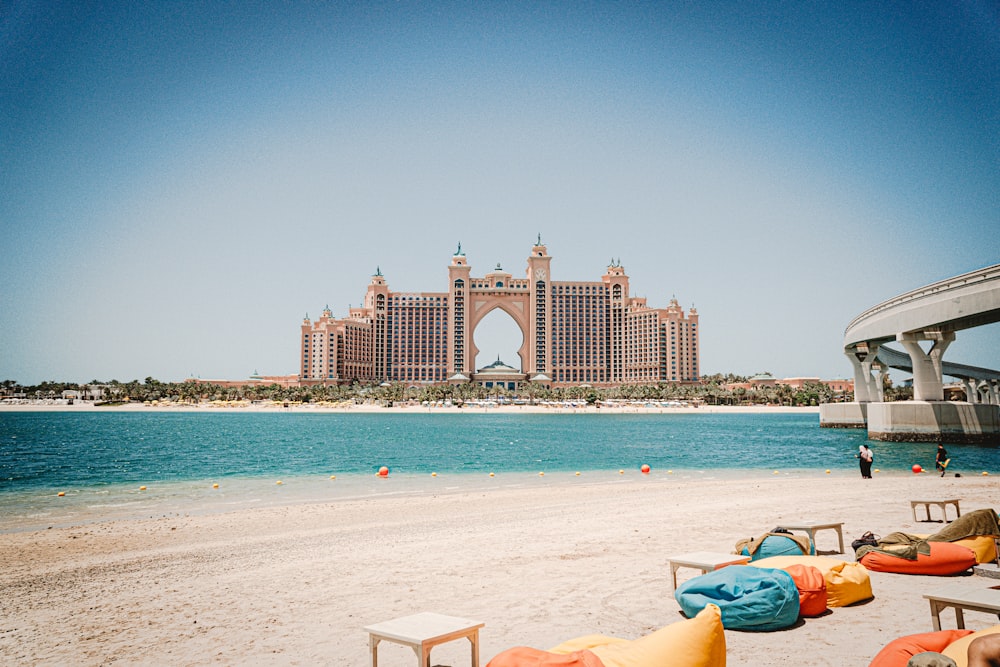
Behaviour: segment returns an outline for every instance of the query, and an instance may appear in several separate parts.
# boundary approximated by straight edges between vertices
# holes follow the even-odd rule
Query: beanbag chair
[[[968,667],[968,657],[967,653],[970,644],[976,639],[983,636],[1000,633],[1000,624],[990,628],[975,632],[957,640],[940,652],[955,661],[958,667]]]
[[[521,646],[508,649],[498,654],[488,663],[486,667],[607,667],[590,650],[584,650],[562,655],[528,647]]]
[[[768,631],[787,627],[795,623],[799,614],[799,595],[791,575],[782,570],[733,565],[689,579],[676,589],[675,598],[686,615],[691,617],[698,613],[708,604],[716,604],[720,608],[723,627],[727,629],[742,629]]]
[[[976,557],[973,551],[963,546],[948,542],[926,542],[930,550],[929,554],[918,553],[915,559],[894,556],[884,551],[869,551],[862,556],[859,562],[871,571],[928,575],[953,575],[963,572],[976,565]]]
[[[812,617],[822,615],[827,609],[827,596],[825,579],[821,571],[817,568],[810,566],[795,564],[784,569],[791,575],[799,593],[800,608],[799,615],[803,617]]]
[[[868,667],[905,667],[910,658],[920,653],[927,652],[940,652],[955,641],[974,632],[970,630],[947,630],[943,631],[916,634],[900,637],[887,644],[873,659]]]
[[[827,605],[832,608],[845,606],[873,597],[870,579],[867,569],[861,564],[820,556],[783,556],[759,560],[750,564],[756,567],[767,567],[784,569],[791,565],[797,564],[813,566],[823,573],[827,589]]]
[[[769,533],[758,539],[741,540],[736,546],[737,553],[746,556],[750,556],[752,561],[775,556],[790,555],[807,555],[813,548],[811,543],[807,537],[799,536],[792,537],[781,534]]]
[[[647,667],[651,665],[683,665],[687,667],[726,667],[726,645],[720,609],[716,604],[709,604],[693,618],[669,625],[641,638],[631,641],[598,635],[591,635],[571,640],[550,649],[552,655],[583,653],[590,653],[599,660],[604,667]],[[536,662],[515,663],[516,667],[534,666]],[[507,667],[506,664],[492,662],[486,667]],[[580,663],[578,667],[592,667],[587,663]],[[536,663],[540,666],[549,667],[550,663]],[[562,663],[552,663],[562,667]],[[576,663],[567,663],[576,667]]]
[[[976,564],[996,561],[997,554],[996,549],[996,544],[992,535],[976,535],[950,542],[970,549],[976,554]],[[913,534],[913,536],[927,540],[931,536],[924,534]]]
[[[995,562],[997,557],[996,546],[993,536],[982,535],[955,541],[953,544],[965,547],[973,551],[976,557],[976,564],[982,563]]]

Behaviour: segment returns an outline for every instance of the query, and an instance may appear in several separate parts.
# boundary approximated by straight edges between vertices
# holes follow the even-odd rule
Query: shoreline
[[[452,407],[409,405],[388,407],[372,405],[293,404],[286,407],[277,404],[257,405],[243,402],[188,404],[163,403],[159,404],[144,404],[140,403],[109,406],[100,406],[86,401],[69,405],[64,402],[15,404],[0,401],[0,412],[254,412],[269,413],[334,413],[339,414],[360,413],[444,414],[702,414],[819,414],[819,406],[721,406],[651,407],[635,405],[614,407],[522,405]]]
[[[922,497],[960,497],[964,512],[996,505],[996,481],[987,478],[883,477],[867,480],[812,476],[765,479],[670,480],[664,483],[566,484],[350,499],[248,509],[210,515],[179,514],[0,535],[0,584],[7,593],[0,656],[5,664],[98,664],[169,662],[177,665],[272,663],[367,664],[369,650],[365,625],[425,610],[482,620],[480,664],[516,644],[547,648],[576,636],[597,633],[633,639],[683,619],[672,593],[667,557],[692,550],[731,551],[737,541],[803,517],[844,522],[845,544],[867,531],[934,533],[944,524],[913,521],[908,499]],[[817,667],[866,664],[885,644],[899,636],[931,630],[931,620],[923,593],[955,579],[871,572],[874,599],[808,619],[779,632],[725,632],[729,667],[805,664]],[[468,664],[468,643],[456,642],[434,648],[432,664]],[[384,642],[379,651],[386,665],[412,663],[412,650]],[[822,554],[853,561],[853,553],[839,554],[834,533],[820,531],[816,546]],[[997,624],[994,615],[966,612],[966,626],[977,631]],[[681,582],[694,574],[681,570]]]

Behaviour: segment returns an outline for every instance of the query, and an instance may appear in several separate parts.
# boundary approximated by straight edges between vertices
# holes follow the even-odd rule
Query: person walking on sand
[[[942,443],[938,443],[935,461],[935,469],[941,472],[941,477],[945,476],[947,466],[950,460]]]
[[[871,472],[873,457],[873,453],[867,444],[860,445],[858,454],[856,455],[859,460],[862,478],[867,479],[872,479]]]

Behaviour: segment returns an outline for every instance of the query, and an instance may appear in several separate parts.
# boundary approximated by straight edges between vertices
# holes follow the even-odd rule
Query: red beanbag
[[[930,549],[930,555],[919,554],[915,561],[881,552],[869,551],[858,561],[871,571],[929,575],[953,575],[963,572],[976,565],[976,554],[970,549],[950,542],[928,542]]]
[[[827,609],[827,592],[826,581],[822,572],[816,567],[800,564],[796,564],[784,568],[792,577],[796,587],[799,591],[800,605],[799,616],[804,617],[812,617],[822,615]]]
[[[887,644],[873,659],[868,667],[905,667],[910,658],[922,652],[940,652],[954,642],[972,633],[972,630],[946,630],[934,632],[917,634],[901,637]]]

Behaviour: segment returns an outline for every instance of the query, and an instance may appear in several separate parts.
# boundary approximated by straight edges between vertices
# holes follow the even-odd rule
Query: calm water
[[[817,473],[829,469],[833,475],[858,475],[855,454],[865,431],[820,429],[817,414],[508,414],[486,413],[388,414],[377,413],[317,414],[289,413],[27,412],[0,414],[0,531],[65,523],[98,515],[102,517],[155,515],[173,511],[218,511],[251,503],[276,503],[493,485],[519,486],[577,480],[614,482],[637,477],[641,464],[652,466],[650,478],[708,476]],[[876,466],[885,474],[909,474],[913,462],[933,469],[934,445],[907,443],[872,443]],[[954,473],[1000,472],[1000,452],[994,447],[948,445]],[[377,479],[374,474],[383,464],[391,469],[390,479]]]

